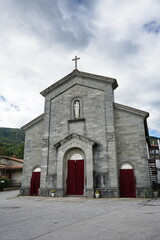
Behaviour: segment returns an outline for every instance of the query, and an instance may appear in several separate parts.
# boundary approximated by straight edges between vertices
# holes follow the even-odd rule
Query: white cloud
[[[29,0],[25,1],[19,0],[5,1],[7,0],[0,0],[0,50],[1,54],[0,63],[1,81],[0,95],[4,97],[7,101],[0,101],[1,111],[0,127],[20,127],[35,117],[43,112],[44,98],[38,93],[73,70],[72,58],[76,55],[82,57],[77,66],[80,70],[93,73],[112,77],[117,79],[119,87],[115,92],[115,98],[117,102],[145,110],[150,112],[149,127],[152,131],[156,131],[160,136],[160,127],[159,120],[160,112],[159,107],[160,103],[159,98],[160,81],[159,72],[160,60],[159,56],[160,40],[159,26],[160,20],[159,14],[160,10],[159,0],[137,0],[133,1],[123,0],[103,0],[99,1],[93,0],[73,0],[69,1],[65,0]]]

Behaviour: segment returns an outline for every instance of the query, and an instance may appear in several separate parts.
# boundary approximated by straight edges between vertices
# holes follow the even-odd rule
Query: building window
[[[71,160],[83,160],[84,159],[81,154],[77,153],[76,153],[71,156]]]
[[[41,168],[39,167],[35,167],[33,170],[33,172],[41,172]]]
[[[133,169],[133,166],[131,164],[127,163],[126,163],[122,165],[121,168],[122,169]]]

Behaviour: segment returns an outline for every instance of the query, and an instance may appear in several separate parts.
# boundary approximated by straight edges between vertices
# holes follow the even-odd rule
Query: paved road
[[[11,192],[0,192],[0,240],[63,240],[88,240],[92,239],[109,240],[160,240],[160,200],[130,199],[97,199],[75,198],[58,198],[30,197],[16,197],[19,191],[13,191]]]

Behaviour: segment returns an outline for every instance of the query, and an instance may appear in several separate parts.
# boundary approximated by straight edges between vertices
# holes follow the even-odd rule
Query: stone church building
[[[79,195],[89,197],[93,197],[96,189],[100,191],[101,197],[144,197],[146,192],[150,192],[150,181],[148,167],[148,147],[147,143],[148,135],[147,121],[148,113],[140,110],[123,105],[114,102],[114,91],[118,86],[116,79],[111,78],[79,71],[77,69],[41,92],[41,95],[45,97],[45,104],[44,113],[22,127],[26,134],[25,141],[24,166],[23,173],[22,186],[20,191],[22,195],[33,195],[50,196],[50,189],[55,189],[57,197]]]

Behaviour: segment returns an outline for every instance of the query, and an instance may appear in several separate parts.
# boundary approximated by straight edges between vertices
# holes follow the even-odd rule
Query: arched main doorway
[[[30,196],[38,196],[38,190],[40,186],[40,179],[41,169],[38,165],[38,167],[33,168],[32,177],[31,176],[30,191]]]
[[[136,196],[136,189],[135,182],[134,169],[132,165],[128,163],[126,163],[122,165],[120,171],[120,197],[133,198],[137,197]]]
[[[79,160],[84,160],[84,176],[83,181],[85,178],[83,189],[83,195],[88,196],[93,194],[93,145],[96,143],[83,136],[79,135],[75,133],[73,133],[69,135],[64,139],[63,139],[54,145],[56,149],[57,153],[57,188],[59,192],[59,195],[63,196],[67,194],[67,187],[68,167],[68,160],[73,160],[78,161],[78,159],[73,159],[72,155],[77,154],[79,153],[82,157],[83,158]]]
[[[78,149],[72,149],[68,155],[67,164],[67,170],[66,177],[67,175],[66,182],[66,194],[69,195],[83,195],[84,193],[84,174],[85,176],[84,169],[84,155],[81,150],[77,148]]]

